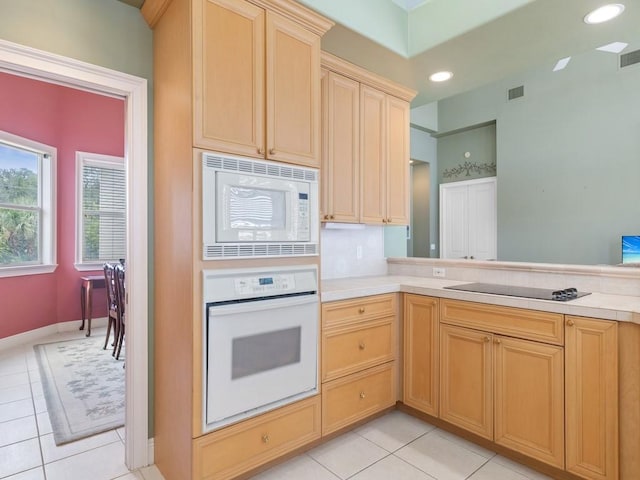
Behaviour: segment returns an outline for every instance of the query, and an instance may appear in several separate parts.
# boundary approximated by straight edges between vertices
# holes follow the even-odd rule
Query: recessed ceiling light
[[[567,57],[563,58],[558,61],[553,69],[554,72],[557,71],[564,69],[568,64],[571,59],[571,57]]]
[[[446,81],[452,78],[453,77],[453,73],[449,71],[440,71],[429,76],[429,80],[433,82],[441,82]]]
[[[609,4],[598,8],[587,14],[584,18],[584,22],[588,24],[596,24],[608,21],[616,17],[622,13],[625,8],[623,4]]]
[[[621,42],[614,42],[609,44],[596,48],[596,50],[608,52],[613,53],[617,53],[615,54],[622,52],[628,45],[627,43]]]

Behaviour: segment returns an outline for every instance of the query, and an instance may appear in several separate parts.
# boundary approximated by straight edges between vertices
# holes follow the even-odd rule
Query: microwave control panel
[[[255,294],[257,295],[286,293],[295,289],[295,280],[293,274],[284,274],[274,274],[266,276],[251,276],[235,278],[234,281],[236,294],[241,295]]]

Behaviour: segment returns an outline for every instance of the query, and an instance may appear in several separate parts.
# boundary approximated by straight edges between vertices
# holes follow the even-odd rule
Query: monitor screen
[[[622,263],[640,263],[640,235],[636,236],[622,236]]]

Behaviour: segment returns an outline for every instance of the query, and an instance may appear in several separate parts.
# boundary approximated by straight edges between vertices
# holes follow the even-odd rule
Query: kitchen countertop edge
[[[566,302],[531,299],[517,297],[451,290],[444,288],[470,282],[420,277],[388,275],[384,276],[355,277],[321,280],[321,299],[322,303],[389,293],[408,293],[468,301],[572,315],[625,322],[640,323],[640,297],[634,296],[603,294],[594,291],[590,295]]]

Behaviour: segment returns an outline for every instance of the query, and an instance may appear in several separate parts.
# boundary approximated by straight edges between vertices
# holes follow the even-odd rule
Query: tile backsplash
[[[332,224],[337,228],[321,228],[321,278],[325,279],[377,275],[385,275],[387,271],[387,264],[384,255],[384,231],[382,226],[376,226],[354,225],[350,224],[340,225]]]

